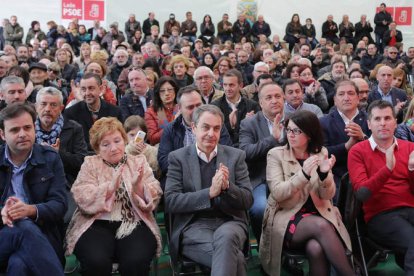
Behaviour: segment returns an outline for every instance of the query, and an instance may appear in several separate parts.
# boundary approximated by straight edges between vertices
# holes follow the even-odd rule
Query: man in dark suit
[[[243,78],[241,73],[236,69],[230,69],[223,77],[223,86],[225,95],[211,103],[212,104],[218,106],[224,115],[224,125],[227,129],[230,135],[232,142],[235,147],[238,147],[239,141],[240,122],[245,118],[253,115],[260,110],[259,105],[254,101],[241,96],[241,89],[243,86]]]
[[[93,40],[95,39],[98,32],[98,30],[100,27],[100,21],[98,20],[94,20],[93,27],[92,27],[88,29],[88,33],[91,35],[91,39]]]
[[[154,25],[159,27],[159,22],[155,19],[155,15],[154,12],[149,12],[148,17],[143,23],[143,26],[142,31],[143,29],[144,38],[148,37],[146,36],[151,36],[151,27]]]
[[[82,76],[80,83],[80,90],[84,97],[84,101],[79,102],[64,111],[64,120],[73,120],[82,125],[85,139],[89,150],[92,151],[89,138],[89,131],[95,121],[103,117],[116,117],[119,121],[123,122],[123,119],[120,108],[105,102],[104,100],[100,99],[100,95],[103,91],[104,87],[103,87],[101,78],[97,75],[92,73],[87,73]]]
[[[195,136],[191,129],[192,119],[192,114],[196,108],[202,105],[201,93],[198,89],[192,86],[188,86],[179,90],[177,97],[177,102],[181,114],[172,122],[165,127],[164,129],[159,146],[157,159],[162,173],[164,177],[169,169],[168,155],[172,152],[183,147],[194,144],[195,142]],[[225,145],[231,146],[232,144],[229,134],[226,128],[221,128],[221,134],[219,143]],[[160,182],[164,189],[165,178],[162,178]]]
[[[33,107],[28,104],[15,103],[8,106],[0,112],[0,135],[6,144],[0,147],[0,206],[1,215],[0,228],[0,274],[7,271],[7,275],[63,275],[63,269],[62,264],[64,260],[63,249],[63,237],[61,231],[63,217],[67,208],[67,203],[65,186],[66,182],[62,163],[58,153],[53,148],[35,144],[35,127],[36,113]]]
[[[247,210],[251,207],[253,200],[247,166],[245,162],[245,153],[241,150],[226,146],[218,145],[221,129],[223,125],[223,114],[216,106],[205,105],[197,108],[193,114],[192,129],[196,137],[196,144],[188,146],[173,152],[169,156],[169,166],[165,193],[166,209],[173,214],[172,235],[170,242],[170,253],[173,259],[177,258],[178,252],[198,263],[211,268],[211,275],[235,276],[247,275],[246,263],[243,251],[248,235]]]
[[[279,127],[284,118],[284,98],[282,89],[276,83],[268,83],[259,88],[259,103],[262,111],[257,112],[254,116],[245,119],[241,121],[239,140],[239,148],[246,152],[246,161],[248,166],[250,179],[253,190],[254,203],[252,207],[249,211],[253,231],[259,245],[260,240],[263,217],[267,202],[268,188],[266,181],[266,175],[267,155],[268,151],[274,147],[284,145],[285,143],[284,135]]]
[[[337,193],[341,178],[347,171],[347,165],[348,151],[358,142],[366,139],[370,134],[367,123],[367,115],[365,112],[358,110],[359,98],[358,94],[359,90],[355,83],[351,81],[345,80],[337,83],[335,88],[334,103],[336,108],[328,114],[320,119],[324,134],[324,142],[325,146],[328,150],[329,154],[333,154],[336,158],[336,163],[332,170],[334,175],[335,182],[337,186]]]
[[[368,96],[368,107],[373,101],[381,99],[389,102],[393,105],[395,113],[397,114],[397,118],[398,122],[402,122],[403,112],[403,108],[406,103],[407,99],[407,95],[405,91],[394,87],[392,87],[393,75],[393,69],[388,66],[383,66],[378,69],[376,77],[378,82],[378,86],[374,87],[370,92]]]

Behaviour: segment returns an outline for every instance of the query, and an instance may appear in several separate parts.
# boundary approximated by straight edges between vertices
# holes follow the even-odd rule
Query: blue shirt
[[[390,105],[393,105],[391,93],[391,88],[390,91],[386,94],[384,94],[384,93],[378,85],[378,91],[381,96],[382,100],[386,101],[390,103],[392,104]]]
[[[27,204],[28,202],[29,204],[28,199],[24,189],[23,183],[24,171],[26,169],[28,162],[32,155],[32,150],[26,160],[19,166],[15,165],[12,161],[10,157],[10,154],[8,146],[6,146],[5,151],[5,157],[8,162],[13,166],[13,170],[11,180],[12,187],[13,191],[11,191],[10,195],[14,195],[22,201]]]

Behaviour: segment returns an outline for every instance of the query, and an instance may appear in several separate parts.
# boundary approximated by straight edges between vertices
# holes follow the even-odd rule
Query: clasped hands
[[[229,187],[229,170],[226,166],[221,163],[220,163],[219,167],[216,171],[216,173],[212,179],[212,183],[210,187],[209,192],[210,199],[216,197],[222,193],[220,192],[227,190]]]
[[[306,159],[303,164],[303,171],[306,175],[310,176],[312,171],[318,167],[321,173],[327,173],[331,170],[334,165],[336,161],[335,155],[331,155],[329,159],[327,153],[326,153],[321,157],[317,155],[313,155]]]
[[[36,216],[37,210],[35,206],[26,204],[15,196],[12,196],[7,199],[5,204],[1,211],[1,215],[3,224],[9,226],[9,227],[13,227],[13,221],[28,217],[32,218]]]

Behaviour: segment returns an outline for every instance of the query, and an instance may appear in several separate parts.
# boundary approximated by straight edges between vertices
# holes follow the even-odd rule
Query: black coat
[[[90,144],[89,131],[92,126],[94,122],[92,115],[88,108],[86,102],[82,101],[76,104],[65,110],[64,115],[65,120],[74,120],[82,126],[86,144],[87,144],[89,150],[93,150]],[[101,106],[99,111],[97,115],[97,119],[104,117],[114,117],[118,119],[122,124],[124,120],[120,108],[111,104],[107,103],[101,99]]]

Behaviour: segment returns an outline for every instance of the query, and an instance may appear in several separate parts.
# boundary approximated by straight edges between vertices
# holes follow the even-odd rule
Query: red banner
[[[98,20],[103,21],[105,13],[104,14],[105,3],[103,0],[99,1],[89,0],[85,0],[84,5],[84,20]]]
[[[412,7],[386,7],[386,11],[390,13],[394,21],[396,22],[397,26],[410,25],[411,25],[412,19]],[[380,7],[376,7],[376,13],[380,12]]]
[[[105,0],[62,0],[62,19],[71,19],[76,18],[82,20],[96,20],[105,21]]]
[[[82,19],[83,15],[83,11],[82,0],[62,0],[62,19],[74,19],[72,18]]]
[[[412,7],[396,7],[395,9],[395,13],[393,18],[397,25],[411,25],[412,21]]]

